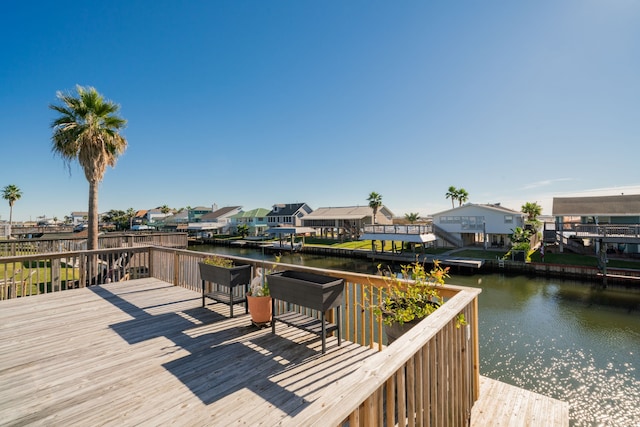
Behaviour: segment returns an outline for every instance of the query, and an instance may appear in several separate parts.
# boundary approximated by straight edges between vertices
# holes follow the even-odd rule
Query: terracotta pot
[[[271,296],[262,296],[256,297],[247,295],[249,310],[250,315],[253,322],[258,324],[267,323],[271,321],[272,311]]]

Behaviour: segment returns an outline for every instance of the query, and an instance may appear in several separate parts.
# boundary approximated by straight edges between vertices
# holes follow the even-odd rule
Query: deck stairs
[[[447,242],[455,247],[460,248],[464,246],[463,240],[457,237],[443,229],[435,224],[433,224],[433,230],[436,237],[441,239]]]

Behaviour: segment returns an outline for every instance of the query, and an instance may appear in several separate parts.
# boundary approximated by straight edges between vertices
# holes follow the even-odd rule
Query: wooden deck
[[[3,425],[268,425],[274,425],[294,415],[315,399],[325,387],[358,367],[374,351],[345,341],[339,348],[335,337],[328,338],[326,355],[320,355],[321,339],[316,335],[302,332],[295,328],[278,325],[276,335],[272,335],[270,328],[260,330],[250,325],[250,318],[240,308],[235,312],[244,314],[233,319],[222,317],[229,310],[222,304],[202,308],[200,294],[153,279],[136,280],[0,302],[0,419]]]
[[[471,427],[499,426],[518,427],[534,426],[547,427],[569,427],[569,412],[568,403],[557,400],[485,377],[481,377],[480,384],[480,398],[475,404],[472,411]]]
[[[327,339],[327,354],[321,355],[321,337],[279,323],[274,336],[270,328],[258,329],[250,325],[250,319],[240,307],[234,312],[243,314],[233,319],[225,318],[229,308],[221,303],[201,308],[201,294],[151,278],[116,283],[0,302],[0,424],[5,425],[230,425],[260,425],[295,424],[294,415],[322,396],[326,386],[336,382],[359,367],[375,351],[344,341],[339,348],[335,337]],[[482,377],[480,399],[473,408],[472,425],[568,426],[567,404]]]

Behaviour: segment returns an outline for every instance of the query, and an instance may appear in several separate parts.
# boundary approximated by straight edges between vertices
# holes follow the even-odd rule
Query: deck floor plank
[[[480,387],[480,398],[475,404],[472,411],[471,426],[476,427],[492,426],[555,427],[567,427],[569,423],[568,403],[564,402],[485,377],[481,376]]]

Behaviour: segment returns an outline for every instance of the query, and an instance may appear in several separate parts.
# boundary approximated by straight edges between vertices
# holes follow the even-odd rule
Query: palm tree
[[[133,220],[136,216],[136,211],[132,208],[128,208],[125,214],[128,219],[129,223],[129,230],[131,230],[133,225]]]
[[[237,226],[237,230],[240,235],[242,238],[246,237],[249,233],[249,228],[248,224],[242,223],[244,224],[240,224]]]
[[[115,167],[117,159],[126,149],[128,141],[119,133],[126,126],[126,121],[117,115],[120,106],[111,101],[106,100],[92,87],[84,87],[76,85],[77,97],[69,93],[57,92],[57,98],[61,101],[61,105],[52,105],[48,107],[60,114],[51,124],[53,132],[52,138],[54,154],[59,155],[69,168],[72,161],[77,160],[83,170],[89,185],[88,220],[88,235],[87,246],[89,250],[98,248],[98,187],[103,178],[107,166]]]
[[[459,206],[468,201],[469,195],[467,191],[463,188],[461,188],[457,190],[457,199],[459,203]]]
[[[12,212],[15,201],[19,200],[22,195],[21,190],[17,186],[12,184],[13,185],[8,185],[3,188],[3,199],[7,200],[9,204],[10,208],[10,213],[9,222],[10,230],[12,225]]]
[[[405,215],[405,219],[411,224],[415,223],[416,222],[420,219],[419,213],[415,212],[417,213],[406,213]]]
[[[382,197],[379,193],[375,192],[371,192],[368,198],[369,206],[373,211],[373,224],[376,224],[376,218],[378,209],[382,206]]]
[[[528,221],[536,221],[538,216],[541,215],[542,211],[542,207],[536,202],[532,203],[531,202],[527,202],[521,207],[521,211],[526,214],[527,214],[528,218]]]
[[[161,213],[165,214],[165,215],[171,212],[171,208],[167,207],[169,206],[167,205],[166,204],[161,207],[160,208]]]
[[[450,186],[448,189],[446,194],[445,195],[446,198],[450,198],[452,203],[452,208],[454,208],[454,201],[458,199],[458,189],[454,186]]]

